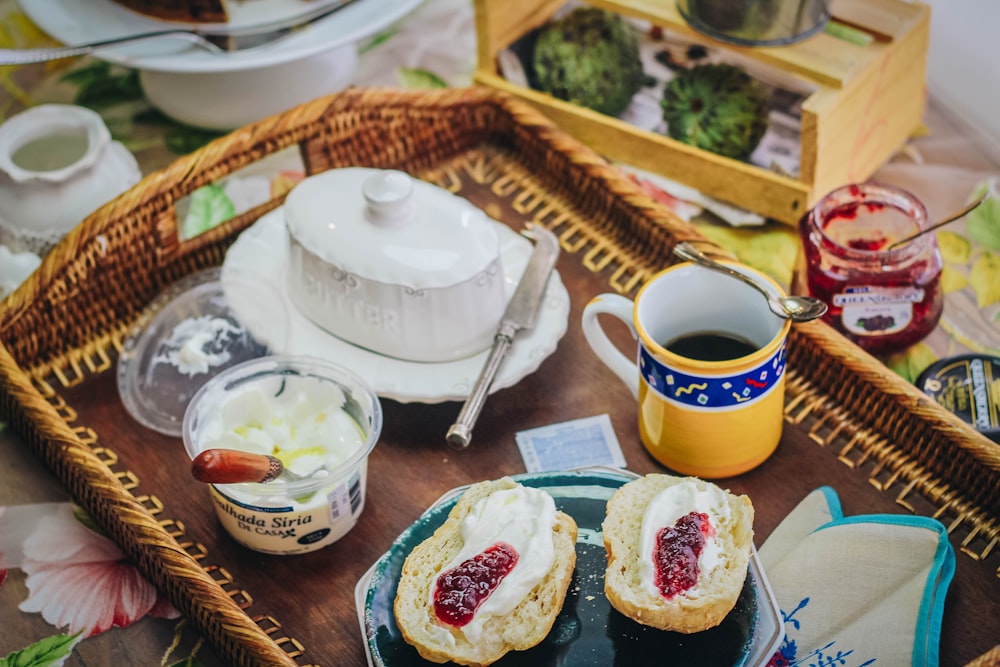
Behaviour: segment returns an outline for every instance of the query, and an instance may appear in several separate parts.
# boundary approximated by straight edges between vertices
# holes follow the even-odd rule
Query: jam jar
[[[823,319],[868,352],[879,355],[890,354],[920,341],[935,327],[942,313],[943,295],[939,285],[943,261],[934,234],[925,234],[895,247],[894,243],[918,233],[929,224],[925,207],[916,197],[902,189],[879,183],[870,182],[844,186],[829,193],[801,218],[799,227],[804,249],[808,292],[828,303],[829,308]]]

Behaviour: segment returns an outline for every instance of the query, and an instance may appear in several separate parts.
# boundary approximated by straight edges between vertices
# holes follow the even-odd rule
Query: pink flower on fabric
[[[40,612],[45,620],[56,627],[68,627],[70,633],[82,632],[87,636],[96,635],[112,627],[124,627],[148,614],[166,618],[176,618],[179,614],[138,571],[111,540],[87,527],[73,511],[72,507],[68,505],[55,514],[44,517],[24,544],[24,558],[21,567],[27,575],[26,584],[30,595],[18,606],[24,612]]]

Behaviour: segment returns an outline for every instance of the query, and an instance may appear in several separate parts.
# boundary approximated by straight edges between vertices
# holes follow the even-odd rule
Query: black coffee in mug
[[[733,360],[750,354],[756,351],[759,346],[737,335],[726,332],[694,332],[683,335],[664,344],[663,347],[675,354],[693,360],[712,362]]]

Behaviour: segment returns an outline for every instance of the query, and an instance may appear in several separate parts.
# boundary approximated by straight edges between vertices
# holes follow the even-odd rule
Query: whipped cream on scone
[[[435,578],[428,604],[435,608],[439,621],[458,628],[469,641],[475,643],[481,637],[484,625],[489,618],[510,613],[544,577],[551,568],[555,558],[553,530],[556,520],[556,507],[549,493],[534,488],[519,486],[515,488],[495,492],[477,502],[461,524],[463,547]],[[447,622],[437,608],[445,575],[495,545],[506,545],[514,551],[516,562],[476,608],[470,620],[461,624]],[[444,627],[439,627],[442,641],[454,645],[454,635]]]
[[[619,489],[608,503],[607,514],[602,526],[608,558],[604,592],[614,608],[637,622],[661,629],[680,632],[698,632],[718,625],[736,604],[746,577],[753,537],[753,507],[748,497],[734,495],[712,483],[697,478],[652,474],[628,483]]]
[[[526,487],[506,477],[473,485],[466,490],[439,529],[413,549],[404,562],[394,604],[394,615],[403,637],[425,660],[473,665],[489,665],[510,651],[531,649],[547,636],[564,602],[576,560],[577,525],[572,518],[556,509],[552,497],[542,490]]]

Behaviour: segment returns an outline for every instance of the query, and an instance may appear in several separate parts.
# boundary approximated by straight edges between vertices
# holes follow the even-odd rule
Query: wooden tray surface
[[[0,417],[10,422],[74,496],[233,665],[364,665],[365,653],[354,604],[353,585],[405,527],[444,492],[458,485],[525,471],[513,437],[519,430],[582,417],[609,413],[631,470],[641,473],[663,471],[639,443],[634,401],[628,391],[590,352],[578,324],[587,300],[607,290],[632,295],[647,276],[674,261],[669,249],[680,240],[694,240],[719,253],[694,230],[642,194],[598,157],[523,104],[492,91],[471,89],[433,92],[353,90],[313,102],[234,133],[153,175],[85,221],[44,261],[42,269],[0,307]],[[357,527],[338,543],[314,553],[289,557],[261,555],[236,545],[219,527],[204,487],[190,477],[181,441],[147,430],[127,416],[116,391],[114,364],[125,328],[163,287],[184,274],[220,263],[227,245],[262,213],[280,204],[278,199],[191,241],[178,241],[173,204],[179,197],[272,153],[298,143],[309,173],[351,165],[401,168],[458,193],[516,230],[528,220],[556,231],[564,249],[557,268],[572,297],[569,327],[556,352],[521,383],[490,396],[468,451],[456,452],[444,446],[444,434],[461,407],[456,401],[430,405],[384,400],[385,428],[369,462],[367,504]],[[846,514],[913,512],[940,518],[950,530],[959,561],[945,608],[941,645],[942,665],[963,665],[986,653],[1000,639],[1000,549],[1000,448],[967,427],[824,324],[796,325],[791,338],[785,434],[776,454],[756,471],[722,482],[733,491],[750,494],[756,509],[756,544],[760,544],[804,495],[824,483],[838,491]]]

